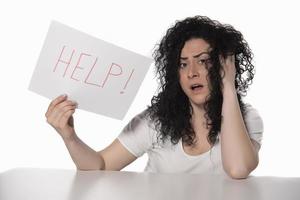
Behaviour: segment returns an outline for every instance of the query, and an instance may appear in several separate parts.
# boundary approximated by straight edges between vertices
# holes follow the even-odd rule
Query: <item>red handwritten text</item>
[[[123,71],[123,67],[116,63],[112,62],[108,68],[107,72],[104,77],[105,77],[103,81],[96,82],[91,79],[91,76],[95,77],[97,75],[95,69],[97,65],[99,59],[91,54],[80,52],[75,66],[73,66],[72,72],[69,76],[70,79],[77,81],[81,81],[85,84],[94,86],[104,88],[108,81],[112,77],[118,77],[127,75]],[[77,50],[73,49],[70,54],[65,52],[66,46],[63,46],[59,56],[53,69],[53,72],[58,73],[58,68],[64,66],[62,77],[66,77],[68,73],[72,67],[71,65],[72,61],[76,59],[74,55]],[[132,69],[122,89],[125,90],[129,82],[132,78],[133,72],[134,74],[134,69]],[[85,71],[86,76],[81,78],[75,75],[81,74],[80,73],[84,74]],[[90,66],[85,66],[87,62],[82,61],[88,61],[93,64]],[[124,94],[124,90],[119,93]],[[87,70],[89,70],[88,72],[87,74]]]

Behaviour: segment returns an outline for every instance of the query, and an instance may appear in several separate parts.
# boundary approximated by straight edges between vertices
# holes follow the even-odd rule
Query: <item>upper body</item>
[[[220,173],[222,170],[232,178],[246,178],[257,166],[259,161],[258,154],[262,129],[262,122],[257,112],[243,102],[242,97],[246,95],[248,87],[252,82],[254,75],[254,67],[252,63],[252,53],[241,33],[229,25],[224,25],[218,22],[202,16],[196,16],[176,22],[174,26],[168,29],[154,53],[155,64],[160,83],[159,93],[151,99],[151,104],[147,109],[147,117],[140,114],[125,128],[122,134],[107,147],[97,153],[78,138],[74,128],[73,117],[76,107],[76,103],[68,100],[66,96],[61,96],[52,101],[46,113],[47,120],[62,137],[77,168],[85,170],[95,169],[108,170],[120,170],[132,162],[143,153],[147,152],[149,156],[149,161],[145,171],[160,172],[210,172],[214,165]]]
[[[220,137],[218,137],[216,144],[206,151],[194,154],[183,147],[182,139],[177,144],[173,145],[170,140],[166,140],[164,143],[159,139],[159,132],[156,131],[153,123],[147,114],[147,111],[145,110],[133,118],[122,131],[118,137],[119,142],[132,154],[136,157],[140,157],[146,152],[148,156],[148,161],[144,170],[145,172],[164,173],[205,173],[226,174],[222,166],[222,159],[221,152]],[[263,122],[257,111],[252,106],[248,104],[246,110],[245,123],[248,131],[249,137],[260,145],[261,145],[263,129]]]

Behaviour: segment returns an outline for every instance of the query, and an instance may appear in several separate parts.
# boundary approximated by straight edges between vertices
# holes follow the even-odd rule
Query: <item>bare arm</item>
[[[98,153],[105,161],[105,170],[116,170],[116,171],[120,170],[138,158],[136,157],[131,153],[120,143],[118,139],[115,139],[110,145],[101,151],[98,152]]]
[[[225,60],[221,58],[221,62],[224,68],[225,73],[225,77],[223,79],[223,99],[222,112],[221,139],[221,143],[222,161],[224,170],[233,178],[246,178],[257,166],[259,161],[258,157],[258,153],[259,145],[258,143],[250,139],[245,124],[243,120],[238,101],[236,90],[234,84],[235,71],[234,62],[234,56],[228,56]]]
[[[73,116],[72,116],[75,111],[76,107],[76,103],[69,100],[67,100],[67,96],[59,96],[51,102],[45,115],[49,124],[54,127],[56,131],[60,134],[69,152],[72,159],[79,170],[120,170],[132,162],[137,158],[133,155],[116,139],[113,143],[103,150],[99,152],[97,152],[84,143],[75,133]]]
[[[251,140],[249,136],[243,120],[238,101],[235,90],[224,88],[224,93],[227,97],[224,96],[222,111],[222,117],[223,115],[221,130],[221,145],[222,159],[224,170],[233,178],[245,178],[257,167],[258,163],[258,153],[259,145],[255,141]]]
[[[66,141],[65,139],[64,141],[72,159],[79,170],[112,170],[117,171],[122,169],[137,158],[133,155],[116,139],[107,147],[101,151],[97,152],[91,148],[82,141],[77,136],[72,140]]]

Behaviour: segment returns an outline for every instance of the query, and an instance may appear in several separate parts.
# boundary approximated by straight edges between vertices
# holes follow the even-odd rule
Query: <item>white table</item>
[[[205,200],[213,200],[217,199],[228,200],[241,200],[245,199],[258,200],[300,200],[300,178],[257,177],[252,177],[242,180],[233,180],[226,176],[191,174],[155,174],[149,173],[94,171],[84,171],[52,169],[16,168],[0,174],[0,200],[101,200],[113,200],[117,199],[122,200],[153,200],[157,199],[166,200],[186,200],[190,199]]]

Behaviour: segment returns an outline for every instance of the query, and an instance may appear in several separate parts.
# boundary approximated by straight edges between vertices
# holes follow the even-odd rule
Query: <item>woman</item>
[[[132,162],[144,153],[148,153],[149,159],[145,172],[163,172],[167,173],[176,172],[201,173],[225,173],[234,178],[245,178],[258,166],[258,155],[263,129],[262,121],[256,110],[248,104],[244,104],[241,97],[246,95],[247,90],[254,76],[254,67],[252,63],[252,53],[241,33],[237,31],[230,25],[225,25],[202,16],[196,16],[176,22],[174,26],[169,28],[154,53],[157,72],[160,82],[160,92],[152,98],[151,104],[146,110],[135,116],[123,130],[117,139],[110,145],[101,151],[96,152],[80,140],[75,133],[72,116],[76,108],[76,103],[69,100],[63,95],[52,101],[46,113],[47,120],[62,137],[77,168],[83,170],[120,170]]]

